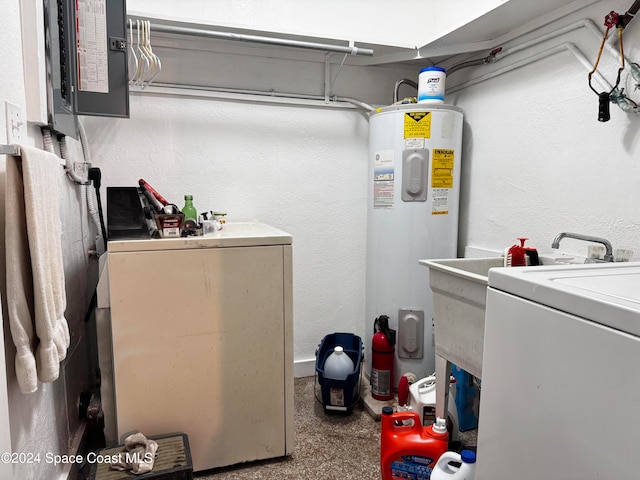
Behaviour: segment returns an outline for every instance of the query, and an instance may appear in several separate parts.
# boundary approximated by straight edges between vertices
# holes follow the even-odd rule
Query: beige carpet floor
[[[199,472],[194,475],[197,480],[244,480],[265,479],[328,480],[380,480],[380,422],[375,420],[358,401],[350,415],[336,414],[326,414],[321,403],[314,397],[322,395],[315,376],[295,379],[294,411],[295,431],[295,445],[293,454],[289,457],[255,462],[203,472]],[[477,429],[460,433],[459,444],[455,446],[456,450],[462,447],[475,449],[477,437]]]
[[[244,480],[267,479],[326,480],[380,480],[380,422],[375,420],[358,401],[350,415],[325,413],[322,405],[314,395],[322,395],[316,377],[295,378],[294,406],[295,440],[294,450],[292,456],[242,464],[218,469],[195,473],[194,478],[198,480]],[[473,449],[476,444],[477,430],[460,432],[460,444]],[[104,437],[95,439],[88,451],[97,450],[104,446]],[[90,478],[90,465],[81,471],[77,479],[84,480]],[[364,387],[364,396],[368,395]]]
[[[320,393],[319,386],[315,387],[315,377],[295,378],[295,410],[294,414],[296,438],[293,454],[289,457],[243,464],[237,466],[196,473],[195,478],[202,480],[243,480],[260,479],[377,480],[381,478],[379,465],[380,423],[374,420],[358,402],[350,415],[336,414],[326,414],[321,403],[317,401],[314,395],[314,387]]]

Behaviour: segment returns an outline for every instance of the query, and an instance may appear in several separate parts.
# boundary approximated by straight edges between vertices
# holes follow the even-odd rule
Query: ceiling
[[[422,47],[408,48],[374,44],[356,43],[357,48],[373,49],[373,56],[348,55],[347,63],[354,65],[371,65],[400,64],[424,66],[441,62],[446,59],[458,55],[478,52],[478,57],[488,55],[491,50],[509,41],[531,32],[563,17],[597,2],[597,0],[505,0],[503,4],[471,22],[454,29],[438,38],[430,39]],[[156,20],[157,24],[183,26],[200,31],[214,28],[218,32],[308,42],[312,42],[342,46],[349,46],[349,42],[331,39],[282,34],[276,36],[271,32],[231,29],[227,27],[214,27],[207,25],[186,24],[174,21]],[[220,39],[214,43],[198,34],[190,35],[179,35],[182,45],[188,44],[197,49],[225,50],[237,41]],[[291,58],[302,57],[308,58],[316,56],[321,59],[321,53],[293,47],[279,46],[260,47],[259,43],[241,42],[248,48],[259,50],[263,47],[280,51],[279,56]],[[160,38],[176,38],[176,35],[167,35],[160,33]],[[336,55],[333,61],[340,62],[343,55]],[[128,15],[135,20],[136,14]]]
[[[442,36],[429,41],[420,48],[412,49],[395,48],[378,45],[362,45],[374,49],[374,56],[368,59],[362,59],[353,63],[363,64],[406,63],[424,65],[426,60],[436,63],[450,57],[460,54],[479,52],[487,54],[495,48],[513,39],[542,27],[597,2],[599,0],[509,0],[498,7],[473,21],[461,26]]]

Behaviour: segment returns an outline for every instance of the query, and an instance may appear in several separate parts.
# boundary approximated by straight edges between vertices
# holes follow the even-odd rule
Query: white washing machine
[[[525,480],[543,478],[568,480],[607,479],[639,479],[637,438],[640,431],[640,385],[638,372],[640,357],[640,263],[608,263],[601,264],[492,269],[489,273],[484,344],[482,394],[479,414],[477,480]]]

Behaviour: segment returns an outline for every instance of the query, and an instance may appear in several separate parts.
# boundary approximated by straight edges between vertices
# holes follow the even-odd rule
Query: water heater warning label
[[[430,138],[431,128],[431,112],[406,112],[404,118],[404,138]]]
[[[394,150],[384,150],[375,153],[374,162],[373,182],[374,194],[374,201],[373,208],[393,208],[394,202]]]
[[[454,150],[446,149],[433,149],[431,182],[432,192],[432,214],[436,215],[449,214],[449,197],[450,191],[453,187],[454,173]]]
[[[432,168],[432,188],[453,188],[454,152],[453,150],[441,149],[433,149]]]

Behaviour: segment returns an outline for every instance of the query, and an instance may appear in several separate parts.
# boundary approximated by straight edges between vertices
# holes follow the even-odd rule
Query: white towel
[[[60,194],[59,183],[61,176],[59,159],[56,155],[28,146],[20,146],[21,157],[7,156],[6,181],[6,232],[7,300],[11,333],[17,350],[15,364],[17,379],[22,393],[31,393],[37,390],[37,381],[52,382],[59,377],[59,364],[65,357],[69,342],[69,329],[65,318],[66,300],[61,241],[61,225],[59,207]]]
[[[158,449],[158,444],[153,440],[148,439],[140,432],[129,435],[125,440],[124,451],[112,456],[110,469],[121,471],[129,471],[137,475],[147,473],[153,469]]]

